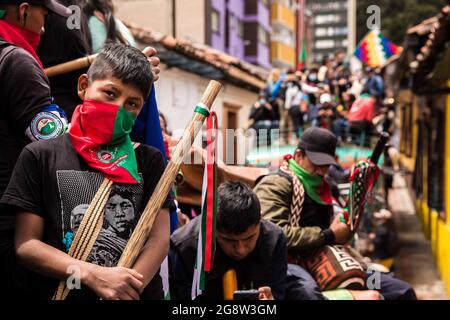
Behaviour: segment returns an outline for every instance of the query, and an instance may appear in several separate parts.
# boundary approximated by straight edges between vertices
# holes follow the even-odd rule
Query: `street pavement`
[[[395,259],[395,276],[411,284],[416,292],[418,299],[425,300],[444,300],[448,299],[443,282],[442,282],[433,256],[430,242],[424,235],[421,224],[416,214],[412,198],[407,188],[405,178],[399,173],[394,175],[393,189],[389,191],[389,206],[393,214],[399,236],[400,245],[401,249]]]

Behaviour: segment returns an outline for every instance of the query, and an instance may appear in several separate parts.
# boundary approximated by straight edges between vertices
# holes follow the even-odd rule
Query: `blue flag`
[[[151,91],[143,107],[136,120],[132,131],[130,135],[133,141],[142,143],[156,148],[160,150],[163,156],[165,164],[167,164],[167,157],[161,128],[159,120],[159,114],[157,106],[155,88],[153,85]],[[170,227],[171,233],[175,230],[178,224],[178,218],[176,210],[170,213]]]

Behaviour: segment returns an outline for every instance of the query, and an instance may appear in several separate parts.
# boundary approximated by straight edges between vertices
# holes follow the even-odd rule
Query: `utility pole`
[[[176,0],[172,0],[172,35],[175,39],[176,37]]]
[[[357,7],[356,0],[348,0],[347,13],[347,23],[348,35],[347,39],[348,43],[347,50],[347,55],[349,56],[353,55],[355,49],[356,43],[356,24],[357,26],[356,15]]]

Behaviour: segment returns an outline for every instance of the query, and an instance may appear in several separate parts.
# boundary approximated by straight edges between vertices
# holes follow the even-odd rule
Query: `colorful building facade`
[[[269,49],[270,44],[269,42],[270,24],[268,0],[206,0],[210,2],[207,6],[207,19],[209,19],[209,30],[206,31],[207,35],[206,43],[217,49],[251,63],[267,68],[271,68]]]
[[[313,16],[311,27],[313,30],[312,55],[313,54],[312,60],[320,63],[324,56],[335,53],[339,49],[352,55],[355,44],[356,24],[356,4],[355,0],[335,0],[331,1],[327,0],[308,0],[307,5]]]

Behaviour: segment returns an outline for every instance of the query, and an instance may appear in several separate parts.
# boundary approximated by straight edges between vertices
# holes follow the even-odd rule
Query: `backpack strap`
[[[11,51],[15,49],[16,47],[16,46],[10,43],[5,41],[4,39],[0,38],[0,49],[2,52],[1,56],[4,57]],[[0,63],[2,59],[3,59],[3,57],[0,61]]]
[[[299,225],[305,197],[305,190],[303,184],[300,180],[291,170],[286,162],[284,162],[279,171],[280,175],[288,176],[292,182],[292,190],[293,188],[289,218],[290,225],[294,227],[298,227]]]

